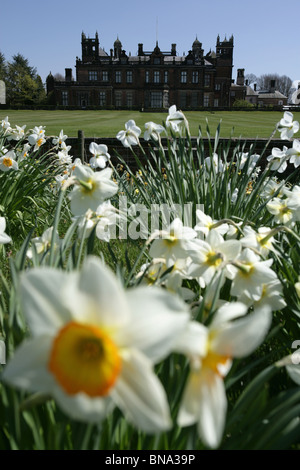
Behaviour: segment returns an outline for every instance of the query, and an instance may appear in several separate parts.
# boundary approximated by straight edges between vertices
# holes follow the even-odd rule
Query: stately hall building
[[[127,55],[118,37],[108,55],[99,44],[98,32],[94,38],[87,38],[83,32],[81,38],[82,52],[82,59],[76,58],[76,78],[72,77],[72,69],[66,67],[64,81],[57,81],[50,73],[47,79],[47,93],[51,95],[53,103],[67,107],[78,107],[85,108],[91,106],[113,109],[164,109],[175,103],[180,109],[198,109],[204,107],[227,107],[231,105],[230,98],[230,90],[232,82],[233,54],[234,43],[233,38],[221,40],[217,36],[216,51],[210,51],[205,55],[200,41],[196,38],[188,54],[181,56],[177,55],[176,44],[171,44],[170,51],[161,51],[157,42],[153,51],[144,51],[143,44],[138,44],[137,56]]]

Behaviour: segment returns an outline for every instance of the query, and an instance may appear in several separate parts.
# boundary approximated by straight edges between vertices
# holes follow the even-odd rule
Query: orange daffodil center
[[[72,395],[82,392],[86,393],[89,397],[101,397],[107,395],[119,376],[121,369],[121,358],[117,347],[106,332],[98,327],[82,324],[75,322],[70,322],[59,331],[53,343],[48,366],[51,372],[67,394]]]
[[[2,163],[3,163],[4,166],[8,168],[12,166],[13,164],[12,159],[10,158],[4,158]]]

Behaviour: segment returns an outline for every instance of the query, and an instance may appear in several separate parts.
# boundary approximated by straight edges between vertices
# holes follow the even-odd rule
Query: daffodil
[[[288,150],[286,146],[284,146],[282,151],[278,148],[274,148],[272,149],[272,153],[271,155],[267,157],[267,159],[270,163],[270,170],[275,171],[279,172],[277,173],[282,173],[286,170],[288,157],[287,150]]]
[[[96,211],[98,207],[104,200],[109,198],[118,192],[118,185],[111,180],[112,172],[112,168],[107,168],[99,172],[95,172],[89,167],[85,165],[78,165],[74,170],[73,175],[76,180],[76,184],[69,195],[71,202],[71,210],[74,215],[82,215],[89,209]]]
[[[201,277],[206,285],[210,283],[215,274],[237,258],[241,250],[241,243],[237,240],[228,240],[224,241],[223,237],[215,229],[211,229],[205,241],[197,239],[191,241],[189,245],[188,254],[192,260],[188,270],[188,274],[194,277]]]
[[[50,248],[52,243],[53,227],[49,227],[51,228],[46,229],[43,234],[39,237],[37,237],[33,238],[31,242],[34,246],[34,249],[32,247],[28,249],[27,254],[27,255],[31,260],[33,257],[33,250],[36,250],[35,251],[40,259],[48,252]],[[54,250],[58,250],[61,243],[61,241],[59,237],[59,235],[56,231],[54,238]]]
[[[59,134],[59,136],[53,138],[52,140],[53,146],[54,144],[56,148],[60,148],[65,141],[68,137],[68,136],[64,134],[63,130],[61,130]]]
[[[16,160],[16,155],[14,151],[12,150],[4,154],[5,155],[0,158],[0,170],[6,172],[10,170],[18,170],[18,164]]]
[[[293,115],[291,112],[287,111],[284,114],[283,118],[281,119],[277,125],[277,128],[280,133],[280,136],[282,140],[290,140],[297,131],[298,133],[299,127],[299,122],[297,121],[293,121]]]
[[[129,120],[129,121],[125,123],[125,130],[123,130],[119,131],[116,137],[117,139],[121,141],[124,147],[130,147],[133,145],[138,145],[139,143],[139,137],[141,133],[141,129],[137,126],[134,120]]]
[[[293,210],[289,207],[288,202],[288,198],[284,199],[278,198],[280,197],[275,197],[266,204],[266,206],[269,212],[274,215],[274,217],[275,221],[281,224],[290,224],[293,222],[294,218]]]
[[[10,236],[9,236],[5,233],[6,225],[6,221],[4,217],[0,217],[0,244],[4,244],[9,243],[12,241]]]
[[[205,445],[211,448],[216,448],[220,445],[225,427],[227,408],[227,400],[224,379],[231,367],[234,358],[240,358],[251,354],[262,342],[265,337],[270,326],[272,317],[269,308],[246,316],[247,308],[244,304],[237,302],[227,304],[219,308],[215,315],[211,324],[207,327],[197,322],[191,322],[183,333],[181,338],[177,345],[178,351],[187,355],[190,361],[190,371],[178,415],[178,424],[182,427],[197,424],[199,435]]]
[[[3,378],[5,382],[28,391],[52,396],[63,411],[76,420],[98,423],[110,413],[115,406],[119,407],[127,419],[140,429],[151,433],[169,429],[171,421],[166,394],[152,366],[170,354],[180,333],[184,329],[189,317],[185,304],[178,298],[159,288],[136,288],[125,291],[112,272],[96,257],[87,257],[80,272],[65,272],[51,268],[33,269],[23,275],[20,284],[20,297],[21,305],[31,333],[31,338],[21,344],[4,370]]]
[[[92,142],[89,147],[89,151],[93,156],[90,160],[89,162],[92,168],[98,168],[98,167],[102,169],[105,168],[107,162],[110,158],[110,155],[109,155],[107,146],[103,144],[97,144],[94,142]]]
[[[222,235],[226,234],[226,231],[227,233],[229,227],[227,223],[224,223],[215,227],[218,221],[213,219],[209,216],[199,209],[197,209],[196,212],[196,224],[194,228],[195,231],[202,233],[206,236],[208,235],[210,230],[214,229],[220,233]]]
[[[149,122],[145,123],[145,127],[144,140],[148,141],[151,138],[155,140],[156,141],[158,141],[160,137],[160,134],[165,131],[165,128],[161,125],[159,125],[151,121],[152,122]]]
[[[260,299],[263,293],[263,286],[268,283],[277,280],[277,274],[269,267],[273,264],[273,259],[263,260],[250,249],[249,248],[245,248],[232,265],[227,266],[228,277],[232,279],[231,291],[231,295],[238,297],[242,292],[255,302]]]
[[[35,151],[39,149],[46,141],[45,136],[45,128],[42,126],[35,126],[32,131],[32,135],[31,133],[28,137],[28,141],[31,146],[33,146],[33,151]]]
[[[175,133],[179,133],[180,135],[184,135],[185,132],[189,130],[189,127],[188,122],[185,116],[182,111],[178,110],[177,109],[176,105],[172,105],[169,109],[168,111],[168,115],[166,119],[166,126],[167,128],[171,128]]]
[[[171,258],[185,258],[187,255],[187,250],[188,242],[197,236],[197,232],[191,228],[183,225],[182,221],[177,217],[169,226],[166,230],[159,231],[157,230],[150,236],[154,240],[150,248],[150,255],[154,258],[159,258],[163,257],[167,260]]]

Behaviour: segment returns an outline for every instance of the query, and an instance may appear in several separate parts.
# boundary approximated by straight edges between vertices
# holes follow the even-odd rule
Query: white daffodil
[[[180,135],[184,135],[185,132],[189,130],[189,127],[188,122],[185,116],[182,112],[182,111],[177,110],[177,109],[176,105],[172,105],[169,109],[168,111],[168,115],[166,119],[166,127],[171,128],[175,133],[179,133]]]
[[[288,150],[286,146],[284,146],[282,151],[278,148],[272,148],[272,153],[271,155],[267,157],[267,159],[270,163],[270,170],[275,171],[279,172],[277,173],[282,173],[286,170],[287,166],[287,162],[288,158],[287,151]]]
[[[293,142],[292,148],[288,149],[287,149],[286,153],[290,158],[290,163],[294,164],[294,167],[297,168],[300,164],[300,141],[297,139],[296,138]]]
[[[118,185],[111,180],[112,172],[112,168],[107,168],[99,172],[95,172],[89,167],[85,165],[78,165],[74,170],[73,175],[76,179],[76,184],[69,195],[69,199],[71,200],[71,210],[74,215],[83,215],[89,209],[96,211],[98,207],[104,200],[109,198],[116,194],[118,190]]]
[[[4,135],[6,135],[11,132],[10,122],[8,120],[8,116],[6,116],[0,123],[0,125],[3,131],[4,131]]]
[[[7,138],[9,139],[7,140],[16,140],[18,141],[25,137],[25,131],[26,125],[21,126],[15,125],[17,126],[13,129],[11,129],[11,133],[10,134]]]
[[[31,146],[33,146],[33,151],[35,151],[39,149],[46,141],[45,136],[45,128],[42,126],[35,126],[32,130],[32,135],[31,133],[28,137],[28,141]]]
[[[293,222],[294,216],[293,211],[288,205],[288,198],[286,199],[281,199],[277,197],[275,197],[266,204],[267,209],[270,213],[274,215],[274,220],[279,223],[282,224],[289,224]]]
[[[241,250],[241,243],[237,240],[228,240],[224,241],[223,237],[214,229],[209,232],[209,233],[205,241],[197,239],[190,242],[189,247],[188,254],[192,260],[192,262],[188,269],[188,275],[195,277],[201,277],[206,285],[210,283],[215,274],[237,258]]]
[[[253,306],[254,310],[257,311],[268,308],[272,311],[277,311],[281,310],[286,307],[286,303],[282,296],[283,287],[280,281],[277,279],[273,281],[262,285],[262,293],[260,299],[255,301],[248,296],[245,291],[241,292],[238,298],[239,301],[249,306]]]
[[[227,223],[224,223],[215,227],[214,227],[217,223],[219,221],[213,219],[209,216],[199,209],[197,209],[196,212],[196,217],[197,219],[196,224],[194,228],[195,231],[202,233],[206,236],[207,236],[210,230],[214,229],[222,235],[226,234],[228,230],[229,227]]]
[[[247,175],[249,175],[252,173],[256,166],[256,164],[260,157],[260,155],[256,154],[249,154],[249,152],[243,153],[245,152],[241,152],[240,154],[239,152],[239,169],[241,170],[245,168],[243,167],[247,167]]]
[[[107,162],[110,158],[110,155],[109,155],[107,146],[103,144],[97,144],[94,142],[92,142],[89,147],[89,151],[93,156],[90,160],[89,162],[91,167],[94,168],[98,168],[98,167],[102,169],[105,168]]]
[[[277,129],[280,133],[281,135],[280,136],[282,140],[290,140],[297,131],[298,133],[299,127],[299,122],[297,121],[293,121],[293,115],[290,111],[286,111],[283,118],[281,119],[277,125]]]
[[[6,225],[6,221],[4,217],[0,217],[0,244],[4,244],[9,243],[12,241],[10,236],[9,236],[5,233]]]
[[[0,158],[0,170],[6,172],[10,170],[18,170],[18,164],[16,160],[16,155],[14,151],[12,150],[8,152],[5,155]]]
[[[274,196],[275,192],[279,190],[277,197],[281,197],[283,193],[283,189],[282,186],[280,190],[279,191],[281,181],[278,181],[276,177],[273,177],[269,179],[268,178],[267,183],[262,188],[260,196],[263,198],[267,199]]]
[[[117,139],[121,141],[124,147],[130,147],[133,145],[138,145],[139,143],[139,137],[141,133],[141,129],[137,126],[136,125],[134,120],[129,120],[125,125],[125,130],[119,131],[116,137]]]
[[[291,189],[293,190],[289,192],[286,203],[288,208],[290,208],[293,212],[293,219],[299,222],[300,218],[300,186],[296,185]]]
[[[20,284],[20,302],[32,336],[20,346],[4,370],[3,378],[5,382],[29,391],[52,396],[65,413],[77,420],[98,423],[116,406],[120,408],[128,420],[141,430],[152,433],[170,429],[171,423],[166,394],[153,369],[153,365],[169,355],[180,333],[185,327],[189,318],[185,304],[178,298],[159,288],[138,288],[125,291],[112,272],[95,257],[87,257],[81,271],[65,272],[51,268],[33,269],[23,275]]]
[[[245,236],[239,240],[244,247],[251,248],[255,249],[258,253],[264,257],[268,255],[270,251],[276,252],[276,250],[272,244],[276,242],[273,236],[269,236],[271,232],[271,229],[267,227],[259,227],[257,232],[249,226],[246,226],[243,228]]]
[[[22,150],[17,152],[18,160],[19,161],[21,162],[22,161],[28,157],[28,153],[31,148],[31,145],[27,143],[24,145]]]
[[[99,205],[95,212],[88,210],[83,217],[81,215],[81,219],[78,225],[78,233],[80,238],[84,237],[85,238],[89,237],[94,227],[96,226],[96,235],[98,239],[108,242],[115,234],[113,232],[117,224],[117,222],[120,217],[116,212],[115,208],[110,201],[105,201]]]
[[[57,149],[61,147],[64,142],[65,144],[65,140],[69,137],[63,133],[63,130],[61,130],[59,134],[59,136],[55,137],[52,139],[52,143]]]
[[[269,267],[273,264],[273,259],[261,261],[261,258],[254,253],[251,249],[245,248],[235,261],[234,266],[232,265],[227,266],[228,276],[232,280],[231,291],[230,290],[231,295],[239,297],[243,293],[254,301],[261,299],[264,285],[273,281],[277,280],[276,273]]]
[[[49,227],[51,228],[46,229],[44,233],[39,237],[33,238],[31,241],[34,246],[35,250],[37,254],[40,259],[48,252],[50,248],[52,243],[53,227]],[[56,231],[54,238],[54,249],[57,250],[59,249],[61,242],[60,237],[59,239],[59,235]],[[33,248],[29,248],[27,251],[27,255],[31,260],[33,257]]]
[[[226,393],[223,379],[228,373],[231,367],[233,358],[240,358],[251,354],[263,341],[270,326],[272,317],[269,308],[246,316],[247,308],[244,304],[238,302],[224,305],[217,312],[208,328],[198,322],[191,322],[186,329],[177,345],[178,351],[187,355],[190,360],[190,372],[178,414],[178,424],[182,427],[197,424],[199,435],[205,445],[211,448],[217,448],[221,442],[226,421],[227,403]]]
[[[224,164],[222,162],[217,153],[214,153],[212,157],[209,157],[205,158],[204,163],[205,163],[205,167],[209,172],[213,167],[215,172],[216,173],[223,172],[225,168]]]
[[[173,259],[186,258],[187,254],[187,250],[188,242],[197,236],[197,232],[189,227],[185,227],[180,219],[176,218],[169,226],[166,230],[159,231],[155,231],[150,237],[154,240],[150,248],[150,256],[154,258],[160,258],[164,257],[167,261],[171,258]]]
[[[161,125],[159,125],[151,121],[146,123],[145,124],[144,140],[148,141],[151,138],[155,140],[156,141],[158,141],[160,137],[160,134],[165,131],[165,128]]]

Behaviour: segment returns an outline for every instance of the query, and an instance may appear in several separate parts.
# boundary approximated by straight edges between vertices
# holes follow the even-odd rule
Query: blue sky
[[[293,80],[300,80],[300,51],[299,28],[300,0],[290,0],[286,3],[281,0],[252,0],[248,3],[244,0],[153,0],[146,2],[139,0],[122,1],[118,0],[54,0],[49,1],[33,0],[8,2],[1,0],[0,13],[1,18],[0,37],[0,50],[9,62],[14,54],[20,53],[28,59],[31,66],[36,67],[44,82],[49,72],[65,74],[65,68],[72,68],[74,77],[76,56],[81,57],[81,34],[83,30],[88,37],[94,37],[97,30],[99,35],[100,45],[108,53],[118,35],[126,52],[136,55],[139,42],[144,44],[144,50],[153,50],[157,38],[162,51],[170,50],[172,43],[176,43],[178,54],[188,53],[197,34],[205,53],[215,49],[217,34],[222,39],[234,35],[234,61],[233,76],[235,80],[237,68],[245,68],[245,74],[252,73],[258,76],[265,73],[276,73],[289,76]]]

